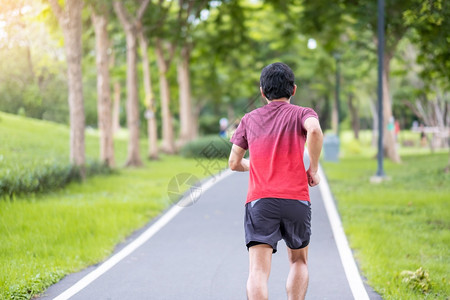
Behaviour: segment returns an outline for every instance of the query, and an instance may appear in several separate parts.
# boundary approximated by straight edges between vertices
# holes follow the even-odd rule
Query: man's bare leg
[[[288,298],[290,300],[299,300],[305,298],[309,278],[307,264],[307,260],[308,246],[301,249],[293,249],[287,248],[290,265],[290,270],[287,281],[286,287]]]
[[[271,267],[271,263],[272,255],[273,250],[271,246],[267,244],[259,244],[249,248],[249,275],[247,283],[247,295],[249,300],[257,299],[258,300],[268,299],[268,289],[267,285]]]

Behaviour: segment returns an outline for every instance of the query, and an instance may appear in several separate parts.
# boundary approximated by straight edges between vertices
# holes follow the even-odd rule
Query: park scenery
[[[138,231],[158,219],[165,211],[176,205],[191,213],[207,200],[201,184],[207,181],[219,187],[226,182],[217,179],[226,172],[231,147],[230,138],[245,114],[266,104],[259,91],[259,78],[262,68],[273,62],[284,62],[294,70],[298,89],[290,103],[313,108],[317,112],[324,135],[321,163],[338,211],[348,243],[363,281],[382,299],[450,299],[450,35],[450,2],[443,0],[389,0],[384,1],[368,0],[67,0],[0,0],[0,299],[30,299],[45,295],[47,289],[70,275],[105,261]],[[239,206],[242,220],[245,198],[234,199],[221,195],[231,204]],[[236,235],[239,251],[246,255],[243,235]],[[223,299],[227,297],[212,294],[208,299]],[[306,299],[318,299],[310,291]],[[234,188],[228,187],[222,193],[232,192]],[[194,259],[196,251],[186,253]]]

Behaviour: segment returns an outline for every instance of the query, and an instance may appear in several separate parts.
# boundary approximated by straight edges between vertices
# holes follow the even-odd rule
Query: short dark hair
[[[278,99],[283,98],[290,98],[294,91],[294,83],[295,79],[294,74],[290,67],[285,64],[280,62],[276,62],[269,65],[264,68],[261,73],[260,80],[260,85],[264,94],[268,100]]]

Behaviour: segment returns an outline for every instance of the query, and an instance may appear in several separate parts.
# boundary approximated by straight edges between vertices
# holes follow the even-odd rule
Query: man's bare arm
[[[237,145],[233,144],[230,155],[229,160],[229,166],[231,170],[244,172],[249,170],[249,160],[244,158],[244,156],[246,152],[246,150]]]
[[[319,160],[322,147],[323,139],[323,134],[318,119],[313,117],[305,119],[304,126],[307,132],[307,138],[306,142],[309,155],[310,159],[310,166],[307,172],[309,185],[312,186],[319,184],[320,180],[318,173]]]

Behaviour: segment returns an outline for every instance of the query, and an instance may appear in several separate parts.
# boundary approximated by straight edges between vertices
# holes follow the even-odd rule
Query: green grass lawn
[[[0,299],[28,299],[59,280],[66,274],[80,270],[89,265],[100,262],[111,254],[115,246],[122,241],[135,230],[141,227],[171,204],[167,195],[167,185],[171,178],[179,173],[191,173],[201,178],[206,176],[205,170],[200,167],[195,159],[188,159],[175,156],[162,156],[159,161],[146,162],[143,168],[118,169],[110,175],[102,175],[90,177],[83,183],[73,182],[62,189],[35,195],[24,195],[16,197],[12,201],[7,199],[0,200]],[[38,164],[41,159],[68,160],[68,128],[60,125],[1,114],[0,129],[0,136],[3,141],[7,140],[8,146],[0,144],[0,153],[5,159],[2,168],[6,166],[10,168],[16,164],[22,169]],[[86,151],[88,156],[96,158],[98,151],[98,139],[94,130],[86,136]],[[117,162],[123,164],[126,153],[126,139],[116,141]],[[226,162],[220,162],[225,168]]]
[[[0,197],[9,195],[5,190],[12,191],[16,195],[28,191],[42,190],[47,191],[63,186],[68,182],[75,179],[74,174],[70,175],[71,169],[69,158],[69,131],[67,126],[46,121],[32,119],[0,112]],[[99,162],[99,142],[98,131],[87,128],[85,138],[86,160],[88,164],[88,173],[101,171],[102,166]],[[119,167],[124,165],[127,153],[127,137],[123,135],[115,139],[115,149],[116,165]],[[144,141],[141,146],[143,154],[146,146]],[[97,169],[92,169],[95,164]]]
[[[46,121],[33,119],[0,112],[0,169],[13,171],[18,168],[32,168],[35,164],[52,163],[69,163],[69,133],[68,126]],[[99,159],[99,144],[98,131],[91,129],[87,129],[85,134],[86,154],[87,159]],[[125,163],[126,153],[127,140],[126,135],[115,139],[115,149],[116,161],[119,167]]]
[[[401,150],[403,163],[398,165],[385,161],[385,170],[392,180],[377,184],[369,184],[369,178],[376,172],[376,161],[373,157],[374,152],[349,153],[349,140],[344,140],[342,157],[339,163],[323,163],[332,191],[336,199],[346,233],[357,260],[370,285],[386,299],[450,299],[450,212],[449,208],[450,196],[450,175],[443,172],[448,160],[448,153],[431,154],[421,148],[416,155],[411,149]],[[422,267],[429,275],[429,286],[425,279],[409,284],[403,281],[404,277],[401,273],[406,270],[415,271]],[[427,292],[422,292],[427,286],[432,288]]]

